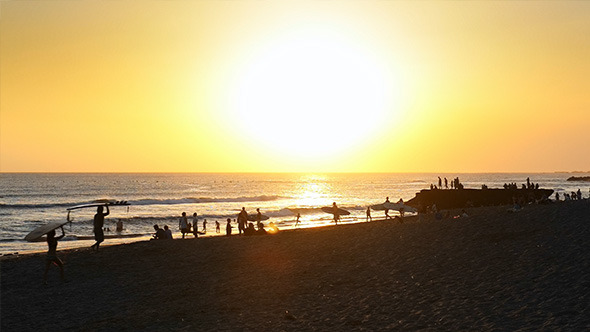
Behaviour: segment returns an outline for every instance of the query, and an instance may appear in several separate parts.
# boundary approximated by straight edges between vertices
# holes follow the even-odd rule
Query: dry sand
[[[274,236],[252,237],[225,237],[137,243],[103,248],[98,254],[89,250],[65,251],[58,253],[64,261],[68,283],[59,282],[57,267],[52,267],[48,287],[42,284],[44,255],[27,255],[5,259],[1,263],[1,331],[52,330],[155,330],[270,330],[275,331],[334,330],[508,330],[550,330],[581,331],[590,329],[590,267],[589,252],[590,202],[586,200],[525,207],[523,211],[511,213],[504,207],[472,208],[468,218],[442,220],[408,218],[404,224],[386,221],[282,232]]]

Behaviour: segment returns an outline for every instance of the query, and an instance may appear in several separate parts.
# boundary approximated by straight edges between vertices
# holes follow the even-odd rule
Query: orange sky
[[[522,172],[590,170],[590,2],[536,2],[266,1],[98,1],[2,1],[0,5],[0,171],[5,172]]]

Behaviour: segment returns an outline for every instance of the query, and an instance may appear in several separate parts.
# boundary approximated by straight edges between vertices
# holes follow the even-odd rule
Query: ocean
[[[451,180],[457,176],[466,188],[480,188],[484,184],[491,188],[502,188],[504,183],[525,184],[527,177],[542,188],[553,189],[561,195],[580,189],[585,198],[589,196],[590,182],[566,182],[569,176],[588,176],[588,174],[550,173],[488,173],[444,174],[422,173],[362,174],[285,174],[280,173],[260,174],[159,173],[141,174],[117,173],[102,174],[94,173],[74,174],[54,173],[0,173],[0,255],[47,251],[46,242],[25,242],[24,237],[31,231],[48,222],[66,220],[67,208],[103,199],[128,201],[130,206],[113,206],[105,221],[105,245],[132,242],[150,238],[155,224],[172,228],[175,238],[179,238],[178,221],[182,212],[186,212],[189,217],[196,212],[199,218],[201,231],[203,220],[207,219],[207,236],[224,235],[226,218],[235,219],[243,206],[251,214],[258,208],[269,218],[266,223],[273,222],[282,230],[294,228],[296,212],[301,214],[299,227],[317,227],[333,225],[331,215],[322,212],[320,208],[337,202],[338,206],[350,211],[352,215],[344,217],[343,223],[364,222],[366,206],[381,203],[389,196],[392,202],[402,198],[406,201],[414,197],[415,193],[438,184],[438,176]],[[60,242],[58,249],[88,247],[93,243],[92,222],[96,209],[90,208],[72,211],[73,222],[64,226],[66,236]],[[123,232],[115,232],[116,221],[123,221]],[[221,233],[215,232],[215,220],[221,224]],[[381,212],[373,211],[373,217],[379,217]]]

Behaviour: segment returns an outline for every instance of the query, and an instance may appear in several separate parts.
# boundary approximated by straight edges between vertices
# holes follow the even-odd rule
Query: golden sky
[[[513,2],[283,1],[0,1],[0,172],[479,172],[526,172],[590,170],[590,1]]]

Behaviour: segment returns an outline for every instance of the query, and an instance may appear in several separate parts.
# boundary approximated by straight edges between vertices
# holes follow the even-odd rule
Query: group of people
[[[462,183],[460,181],[458,177],[457,177],[450,181],[450,189],[463,189],[464,187]],[[443,180],[439,175],[438,177],[438,185],[434,184],[431,184],[430,187],[431,190],[439,189],[443,189]],[[448,179],[444,176],[444,189],[449,189],[449,183]]]
[[[571,193],[565,193],[563,194],[564,198],[565,201],[576,200],[582,200],[583,198],[582,193],[580,189],[579,188],[576,192],[572,191]],[[555,196],[556,201],[560,201],[560,197],[559,193],[556,193]]]

